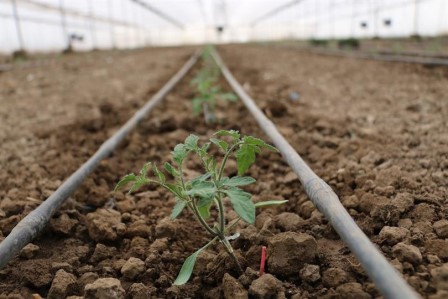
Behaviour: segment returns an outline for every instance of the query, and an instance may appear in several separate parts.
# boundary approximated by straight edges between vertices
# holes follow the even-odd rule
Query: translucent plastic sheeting
[[[42,51],[61,50],[67,46],[67,36],[75,34],[83,38],[72,43],[75,50],[83,50],[115,48],[132,48],[155,45],[174,45],[227,42],[240,42],[287,39],[331,38],[354,37],[360,38],[377,36],[382,37],[407,36],[415,34],[422,35],[436,35],[448,32],[448,0],[304,0],[300,1],[286,0],[137,0],[149,5],[183,25],[184,30],[178,28],[163,18],[144,8],[133,0],[0,0],[0,52],[11,52],[22,47],[29,51]],[[24,43],[20,46],[12,5],[16,1]],[[282,7],[286,7],[253,26],[253,21]],[[65,18],[66,28],[62,26],[62,18]]]

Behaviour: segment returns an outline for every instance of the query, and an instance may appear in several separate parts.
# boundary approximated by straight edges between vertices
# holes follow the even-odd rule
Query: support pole
[[[113,0],[108,0],[108,17],[111,21],[110,23],[109,21],[109,28],[111,47],[112,49],[116,49],[116,44],[114,32],[114,26],[112,20],[113,20]]]
[[[25,50],[24,45],[24,41],[23,39],[21,27],[19,14],[18,11],[16,0],[11,0],[12,3],[13,13],[15,21],[16,28],[18,40],[19,42],[19,50],[23,52]]]
[[[89,0],[87,0],[88,7],[89,11],[90,21],[89,25],[91,34],[92,42],[92,49],[95,50],[97,46],[96,43],[95,30],[95,26],[93,18],[93,1]]]
[[[413,34],[416,36],[418,36],[418,4],[419,0],[414,0],[414,23]]]
[[[59,6],[61,18],[61,24],[63,35],[63,39],[66,45],[66,49],[69,50],[70,50],[71,46],[70,43],[70,39],[68,35],[67,28],[66,17],[64,7],[64,0],[59,0]]]

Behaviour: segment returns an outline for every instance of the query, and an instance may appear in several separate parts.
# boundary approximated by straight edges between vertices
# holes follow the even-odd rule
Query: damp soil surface
[[[348,248],[307,198],[296,176],[277,153],[262,153],[249,172],[258,182],[246,189],[254,194],[254,201],[288,199],[287,205],[259,210],[255,225],[241,225],[236,228],[241,237],[232,242],[246,273],[240,275],[220,245],[212,246],[200,255],[191,281],[182,287],[171,286],[185,258],[208,241],[208,236],[186,211],[175,222],[168,218],[175,201],[168,193],[150,185],[131,195],[111,191],[122,175],[138,171],[145,162],[169,162],[171,149],[191,133],[198,134],[203,142],[217,129],[236,129],[243,133],[267,139],[241,103],[221,103],[216,124],[206,126],[201,117],[193,116],[190,100],[196,95],[188,82],[201,66],[197,66],[138,127],[112,156],[103,161],[53,218],[41,236],[26,248],[0,272],[0,297],[11,298],[83,296],[87,298],[105,298],[112,293],[125,298],[307,298],[376,298],[380,295]],[[336,192],[357,223],[408,281],[423,297],[442,298],[448,294],[448,223],[447,219],[448,141],[447,133],[448,105],[448,70],[443,68],[428,69],[417,65],[393,64],[319,56],[291,50],[251,46],[227,46],[219,48],[230,69],[303,158]],[[101,52],[65,57],[50,67],[0,73],[1,125],[5,130],[0,131],[0,227],[2,237],[7,235],[16,223],[47,197],[147,100],[187,59],[194,49],[190,48],[144,50],[133,52]],[[267,275],[257,275],[262,246],[267,246]],[[195,177],[200,169],[198,161],[187,162],[186,176]],[[237,171],[231,162],[226,174],[231,175]],[[228,221],[236,215],[229,212]]]

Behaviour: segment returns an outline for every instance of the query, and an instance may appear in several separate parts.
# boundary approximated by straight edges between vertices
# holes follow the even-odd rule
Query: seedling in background
[[[190,83],[196,87],[197,95],[192,101],[194,115],[198,115],[202,112],[204,116],[204,119],[207,124],[216,122],[216,117],[215,112],[217,100],[236,101],[237,99],[236,95],[232,93],[226,93],[222,91],[219,85],[219,69],[210,54],[211,48],[206,48],[202,54],[202,58],[204,66]]]
[[[241,136],[238,131],[230,130],[222,130],[215,133],[213,138],[201,146],[198,144],[199,138],[193,134],[187,137],[184,143],[176,145],[172,153],[173,164],[165,163],[164,169],[174,178],[174,182],[168,182],[165,175],[152,163],[152,168],[155,178],[148,178],[147,173],[151,164],[145,164],[138,175],[130,174],[123,177],[117,185],[115,191],[132,182],[129,192],[135,191],[144,185],[155,183],[171,192],[176,197],[176,203],[171,214],[172,219],[178,217],[185,208],[191,211],[210,236],[210,241],[187,258],[182,267],[174,284],[179,285],[185,284],[189,280],[199,253],[218,240],[223,245],[226,251],[235,263],[239,271],[243,272],[229,241],[237,238],[238,234],[231,236],[227,233],[241,220],[251,224],[255,223],[255,208],[260,207],[283,204],[287,200],[276,200],[253,203],[251,199],[252,195],[240,188],[253,183],[255,179],[249,176],[242,176],[255,161],[256,155],[263,149],[277,152],[276,148],[266,143],[262,140],[251,136]],[[204,171],[201,175],[190,180],[186,179],[183,172],[184,162],[191,154],[197,156],[200,160]],[[224,202],[228,199],[239,217],[230,223],[226,223]],[[232,156],[236,159],[238,174],[232,177],[225,176],[225,170],[227,162]],[[208,151],[212,145],[218,147],[223,156],[220,161]],[[213,206],[217,211],[217,218],[211,217],[211,210]]]

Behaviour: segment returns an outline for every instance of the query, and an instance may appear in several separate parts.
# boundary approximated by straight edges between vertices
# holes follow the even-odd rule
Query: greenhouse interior
[[[140,299],[147,298],[271,299],[328,298],[448,298],[448,0],[0,0],[0,298]]]

